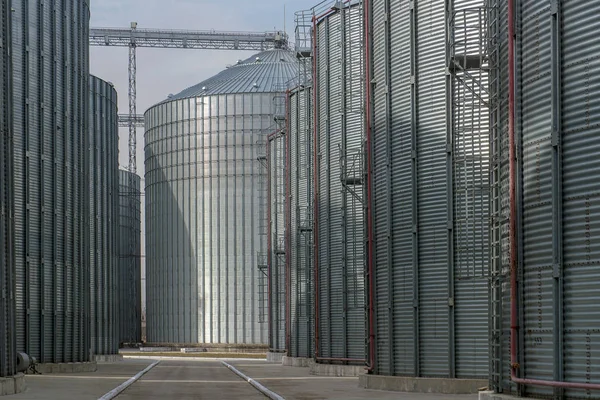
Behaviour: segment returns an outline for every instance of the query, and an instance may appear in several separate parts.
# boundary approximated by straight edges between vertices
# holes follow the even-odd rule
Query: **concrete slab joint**
[[[363,374],[359,376],[359,387],[369,389],[404,392],[423,393],[460,394],[475,394],[479,392],[479,389],[488,385],[488,380],[482,379],[458,379],[436,378],[420,378],[410,377],[390,376],[368,375]]]
[[[24,374],[20,373],[12,377],[0,378],[0,396],[4,396],[13,395],[24,392],[26,390],[26,386]]]

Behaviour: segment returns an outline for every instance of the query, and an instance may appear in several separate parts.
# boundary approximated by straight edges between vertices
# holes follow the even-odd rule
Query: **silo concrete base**
[[[272,352],[268,351],[266,356],[267,362],[276,363],[282,363],[286,353],[282,352]]]
[[[143,352],[175,352],[190,353],[194,352],[221,353],[251,353],[266,354],[268,350],[268,345],[242,344],[225,344],[197,343],[193,344],[177,343],[147,342],[144,347],[140,347],[139,350]]]
[[[115,354],[111,355],[95,355],[94,358],[97,363],[111,363],[123,361],[123,356],[119,354]]]
[[[93,362],[73,363],[54,363],[36,364],[36,369],[39,373],[44,374],[53,374],[74,373],[97,372],[97,364],[94,360]]]
[[[301,367],[308,368],[312,359],[308,358],[303,358],[293,357],[283,356],[282,361],[282,366]]]
[[[366,372],[364,365],[346,365],[324,364],[316,363],[311,359],[310,368],[310,375],[325,376],[348,377],[357,377]]]
[[[12,395],[24,392],[26,389],[25,379],[24,374],[20,373],[12,377],[8,377],[0,378],[0,396]]]
[[[519,399],[524,400],[530,399],[532,398],[527,398],[512,396],[510,395],[498,394],[492,391],[482,391],[480,392],[479,393],[479,400],[515,400]]]
[[[487,379],[460,379],[438,378],[421,378],[393,376],[369,375],[364,374],[359,376],[359,387],[369,389],[404,392],[427,393],[458,394],[471,394],[478,393],[481,388],[487,388],[489,383]]]

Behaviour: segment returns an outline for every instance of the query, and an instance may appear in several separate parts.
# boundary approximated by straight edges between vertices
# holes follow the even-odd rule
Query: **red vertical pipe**
[[[341,358],[319,357],[319,311],[318,270],[318,195],[318,174],[317,167],[318,147],[317,143],[318,137],[318,126],[317,117],[318,113],[317,106],[317,94],[318,90],[317,75],[317,22],[321,19],[335,12],[336,8],[332,8],[317,16],[313,16],[312,39],[312,53],[313,107],[313,164],[314,178],[313,180],[314,186],[313,231],[314,245],[314,258],[315,310],[315,359],[323,361],[357,362],[364,362],[364,359]],[[351,0],[346,0],[342,3],[347,4]]]
[[[364,14],[365,67],[366,83],[365,94],[365,117],[366,139],[366,157],[367,179],[367,234],[368,238],[367,259],[367,271],[368,275],[367,282],[369,294],[368,303],[369,355],[369,360],[368,371],[373,371],[375,367],[375,340],[374,317],[374,287],[373,246],[374,237],[373,233],[372,204],[372,195],[373,191],[372,184],[372,173],[371,168],[372,158],[371,139],[372,141],[371,118],[371,70],[370,14],[370,0],[363,0]]]

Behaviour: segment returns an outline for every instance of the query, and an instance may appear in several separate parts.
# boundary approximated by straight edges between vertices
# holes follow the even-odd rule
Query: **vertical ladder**
[[[455,204],[454,233],[456,238],[455,251],[456,268],[453,274],[458,278],[487,278],[490,296],[488,302],[490,388],[499,388],[502,377],[502,318],[501,267],[500,208],[500,167],[495,148],[499,142],[498,77],[498,20],[497,9],[487,6],[473,7],[465,3],[462,9],[454,8],[450,16],[450,50],[448,66],[452,79],[453,147],[453,179],[455,196],[461,196]],[[486,253],[477,248],[485,243],[480,240],[481,234],[490,236],[489,259],[477,259],[476,255]],[[489,216],[482,215],[483,220],[478,224],[471,214],[490,205]],[[478,268],[487,263],[491,266],[488,272]],[[483,221],[487,222],[487,232],[482,231]],[[485,154],[489,149],[489,158]]]
[[[364,39],[363,28],[364,6],[362,2],[342,4],[338,1],[341,23],[341,33],[342,97],[341,117],[342,121],[342,139],[338,149],[340,178],[342,190],[343,226],[343,299],[346,316],[344,331],[353,329],[348,322],[358,313],[363,313],[365,326],[367,322],[367,315],[365,305],[365,288],[361,283],[364,279],[367,267],[365,231],[366,211],[365,192],[367,188],[364,184],[365,168],[364,164],[366,147],[365,112],[366,69],[364,63]],[[347,342],[344,356],[351,357]]]
[[[501,188],[501,166],[502,130],[500,124],[501,117],[500,110],[500,73],[499,34],[501,29],[499,12],[496,2],[491,0],[486,0],[487,35],[486,42],[489,64],[489,86],[490,96],[489,100],[490,122],[490,177],[491,195],[490,242],[490,298],[489,302],[490,350],[490,388],[502,393],[503,369],[504,360],[502,349],[503,345],[502,324],[503,319],[502,310],[502,287],[503,283],[502,256],[503,252],[501,228],[503,224]]]
[[[256,255],[258,272],[258,290],[259,308],[258,312],[259,318],[259,323],[268,323],[268,256],[266,251],[268,231],[267,226],[268,222],[267,209],[267,172],[266,139],[261,139],[256,142],[257,156],[257,160],[259,163],[258,186],[258,229],[259,249]]]

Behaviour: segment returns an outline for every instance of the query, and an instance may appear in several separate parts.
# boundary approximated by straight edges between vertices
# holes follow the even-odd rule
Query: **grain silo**
[[[286,350],[286,329],[288,276],[286,250],[286,182],[287,136],[285,131],[277,130],[267,136],[266,153],[265,157],[267,176],[267,194],[266,198],[267,220],[267,270],[265,271],[267,280],[267,290],[268,312],[266,316],[269,322],[269,351],[268,358],[273,361],[280,361]]]
[[[368,114],[369,160],[372,170],[367,177],[370,214],[367,235],[370,252],[367,264],[367,277],[371,277],[369,300],[369,374],[360,378],[362,386],[384,388],[389,382],[405,391],[475,392],[488,382],[488,336],[489,220],[488,194],[489,131],[485,96],[476,97],[478,91],[484,92],[488,85],[484,52],[488,44],[483,11],[475,11],[475,18],[463,10],[478,9],[482,2],[430,0],[392,2],[384,0],[368,0],[368,32],[372,35],[367,42],[369,88],[366,102],[374,109]]]
[[[287,168],[288,201],[289,235],[287,251],[289,255],[289,298],[288,347],[288,357],[310,359],[314,357],[314,282],[313,201],[313,175],[312,118],[312,92],[310,87],[301,86],[293,89],[289,92],[287,124],[288,155]]]
[[[0,170],[0,289],[3,294],[0,300],[0,377],[14,376],[16,359],[14,297],[14,247],[13,196],[14,190],[12,174],[13,165],[12,156],[13,125],[12,120],[11,65],[10,50],[11,46],[10,23],[11,6],[10,1],[2,0],[0,8],[1,37],[0,42]]]
[[[318,155],[315,161],[314,192],[315,198],[314,220],[316,249],[315,266],[315,357],[317,364],[340,364],[339,369],[356,374],[363,372],[366,358],[365,253],[364,187],[363,182],[364,169],[365,109],[364,85],[365,79],[363,36],[363,15],[362,2],[336,2],[335,6],[316,18],[315,44],[313,80],[315,120],[314,125],[315,135],[314,154]]]
[[[140,177],[136,174],[123,170],[119,170],[119,216],[118,251],[119,263],[117,276],[118,276],[119,336],[120,343],[135,345],[141,342],[142,338],[141,325],[142,321],[141,290],[141,216]]]
[[[14,162],[16,293],[16,320],[17,350],[35,357],[39,363],[76,363],[90,360],[89,211],[89,133],[88,129],[89,99],[89,23],[90,13],[88,0],[66,0],[47,6],[32,0],[13,1],[12,7],[14,115]]]
[[[188,344],[267,345],[267,322],[259,322],[259,283],[256,256],[258,251],[267,247],[261,241],[258,229],[259,192],[258,183],[263,172],[257,160],[257,146],[263,146],[273,123],[273,101],[276,93],[284,91],[285,83],[297,75],[293,52],[281,49],[275,49],[257,54],[190,88],[149,109],[145,116],[147,244],[147,340],[153,343]]]
[[[119,220],[118,133],[117,94],[112,84],[91,75],[89,83],[90,91],[89,95],[90,169],[89,181],[90,189],[90,307],[91,352],[95,355],[118,355],[119,345],[118,293],[118,238]]]
[[[600,85],[600,43],[597,38],[600,27],[600,3],[593,1],[561,1],[520,0],[513,2],[490,1],[491,21],[496,21],[499,44],[494,55],[500,66],[493,94],[497,102],[492,141],[493,200],[491,338],[491,384],[496,391],[534,397],[560,399],[600,399],[600,308],[600,239],[598,227],[600,216]],[[518,30],[518,40],[511,40]]]

